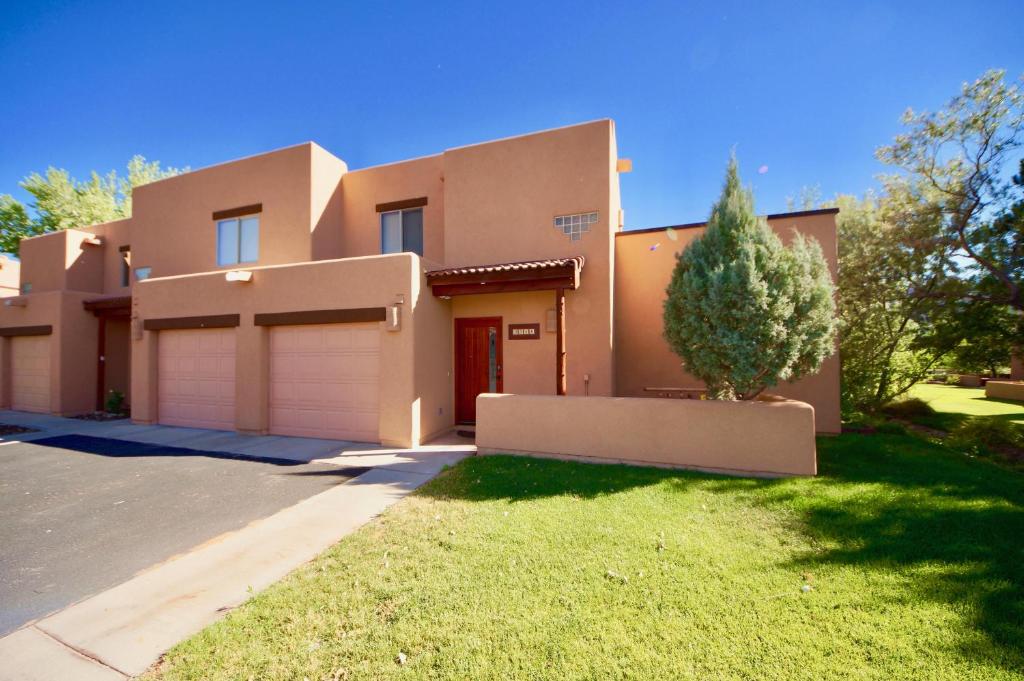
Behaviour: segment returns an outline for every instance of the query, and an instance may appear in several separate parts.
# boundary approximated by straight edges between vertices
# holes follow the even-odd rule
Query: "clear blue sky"
[[[355,168],[433,153],[449,147],[605,117],[616,120],[620,155],[634,159],[634,171],[621,182],[628,228],[704,220],[719,190],[730,148],[735,145],[745,180],[755,186],[759,212],[780,212],[803,185],[819,184],[824,194],[865,191],[881,169],[872,152],[899,131],[899,116],[906,107],[935,108],[988,67],[1003,67],[1015,77],[1024,72],[1024,1],[949,2],[657,3],[627,2],[408,2],[200,2],[2,1],[0,9],[0,192],[25,197],[16,184],[25,174],[54,164],[82,177],[90,170],[120,169],[135,152],[168,165],[199,167],[308,140],[316,141]]]

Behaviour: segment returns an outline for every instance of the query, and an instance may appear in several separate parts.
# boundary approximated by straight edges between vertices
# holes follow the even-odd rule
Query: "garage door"
[[[379,350],[380,332],[378,323],[272,327],[270,338],[270,431],[275,434],[337,439],[365,442],[378,442],[379,385]]]
[[[235,329],[224,329],[193,329],[160,331],[158,341],[158,400],[159,420],[160,424],[224,430],[235,430]]]
[[[21,411],[50,413],[50,336],[23,336],[11,338],[11,401],[12,409]]]

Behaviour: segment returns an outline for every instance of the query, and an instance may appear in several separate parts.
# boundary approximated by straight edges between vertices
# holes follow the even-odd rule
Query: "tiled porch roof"
[[[535,272],[539,274],[544,270],[559,269],[573,264],[577,271],[582,270],[585,260],[582,255],[568,258],[526,261],[499,264],[467,266],[428,271],[425,276],[429,279],[457,275],[485,274],[511,272]]]

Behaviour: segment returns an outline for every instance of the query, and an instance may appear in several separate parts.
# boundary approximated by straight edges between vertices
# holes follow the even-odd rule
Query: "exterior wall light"
[[[247,271],[233,270],[227,272],[225,276],[226,281],[231,282],[248,282],[252,281],[253,275],[253,271]]]
[[[27,304],[27,299],[23,297],[19,296],[17,297],[9,297],[4,299],[4,305],[7,307],[25,307]]]

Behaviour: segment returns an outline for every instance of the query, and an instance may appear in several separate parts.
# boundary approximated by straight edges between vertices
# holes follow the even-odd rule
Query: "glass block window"
[[[590,226],[598,223],[598,212],[576,214],[559,216],[554,217],[554,227],[565,235],[569,237],[571,241],[577,241],[582,238],[582,234],[590,231]]]

